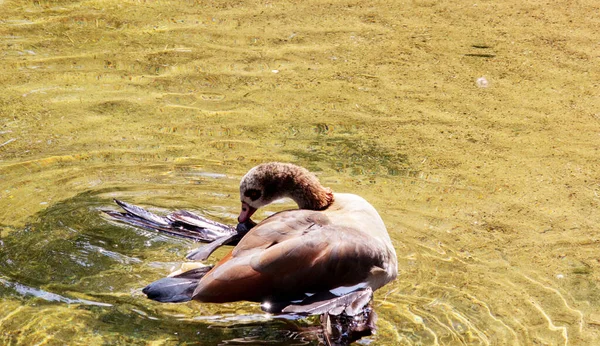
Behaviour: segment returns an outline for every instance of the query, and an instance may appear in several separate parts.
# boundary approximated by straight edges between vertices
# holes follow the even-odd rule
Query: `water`
[[[599,239],[600,165],[597,142],[600,128],[597,51],[599,10],[595,2],[528,4],[518,2],[447,4],[430,1],[372,2],[276,2],[106,1],[0,1],[0,230],[0,345],[176,344],[316,344],[316,319],[289,320],[266,315],[253,303],[165,305],[146,300],[140,289],[175,268],[195,243],[117,224],[102,216],[100,209],[114,208],[113,197],[144,206],[159,214],[182,207],[225,223],[234,223],[239,209],[238,183],[242,175],[257,163],[273,160],[296,162],[310,169],[336,191],[357,193],[368,199],[379,211],[387,225],[399,256],[400,278],[376,292],[375,303],[379,333],[360,342],[372,345],[589,345],[600,339]],[[277,204],[257,216],[263,217],[290,204]],[[221,248],[208,261],[215,261],[228,251]],[[487,87],[477,86],[484,75]]]

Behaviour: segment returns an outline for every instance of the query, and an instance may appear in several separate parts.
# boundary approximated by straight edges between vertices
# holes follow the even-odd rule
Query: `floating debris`
[[[472,53],[468,53],[463,55],[471,57],[490,58],[493,58],[497,55],[493,54],[484,54]]]
[[[476,85],[481,88],[486,88],[490,85],[489,84],[488,80],[484,77],[481,77],[476,80]]]
[[[16,140],[16,138],[12,138],[7,141],[1,144],[0,143],[0,148]]]

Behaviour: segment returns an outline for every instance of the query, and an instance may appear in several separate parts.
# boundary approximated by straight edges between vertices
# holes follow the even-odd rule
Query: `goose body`
[[[397,263],[396,254],[383,221],[373,206],[360,196],[344,193],[332,193],[330,189],[323,187],[315,176],[302,167],[281,163],[268,163],[254,167],[244,177],[240,185],[240,198],[243,206],[238,222],[247,222],[257,209],[279,198],[288,197],[295,201],[300,209],[283,211],[270,216],[255,226],[242,238],[234,249],[211,269],[207,271],[184,273],[176,277],[160,280],[143,289],[150,298],[161,301],[182,301],[193,299],[198,301],[219,303],[243,300],[261,302],[265,310],[273,310],[272,306],[284,306],[311,296],[326,293],[338,296],[362,289],[376,290],[397,277]]]

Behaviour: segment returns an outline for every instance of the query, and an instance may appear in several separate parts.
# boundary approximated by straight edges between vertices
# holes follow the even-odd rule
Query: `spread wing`
[[[356,286],[365,280],[373,268],[381,266],[384,260],[378,244],[358,230],[346,227],[340,228],[333,224],[324,213],[316,211],[296,210],[295,211],[278,213],[264,221],[249,232],[229,255],[202,278],[194,292],[194,299],[207,302],[223,302],[241,300],[259,301],[267,297],[275,301],[289,301],[306,297],[305,293],[316,293],[344,286]]]

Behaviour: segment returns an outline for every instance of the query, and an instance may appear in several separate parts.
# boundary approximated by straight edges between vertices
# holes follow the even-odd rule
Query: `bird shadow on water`
[[[0,311],[25,307],[27,313],[53,327],[53,331],[70,330],[59,342],[69,343],[73,337],[80,341],[100,337],[106,344],[144,344],[155,339],[168,344],[235,345],[321,345],[322,329],[318,317],[302,318],[284,318],[271,316],[248,304],[208,305],[193,302],[184,304],[161,304],[150,301],[140,292],[144,286],[164,274],[172,264],[183,260],[187,251],[195,245],[192,241],[109,222],[98,211],[112,205],[111,191],[101,190],[83,193],[50,206],[29,219],[29,223],[19,228],[3,227],[0,239]],[[28,318],[21,319],[10,315],[12,322],[0,324],[0,336],[5,328],[21,328],[27,335],[27,329],[37,329]],[[73,316],[71,321],[63,319],[65,308]],[[82,328],[73,335],[73,319]],[[0,320],[7,318],[4,313],[0,313]]]

